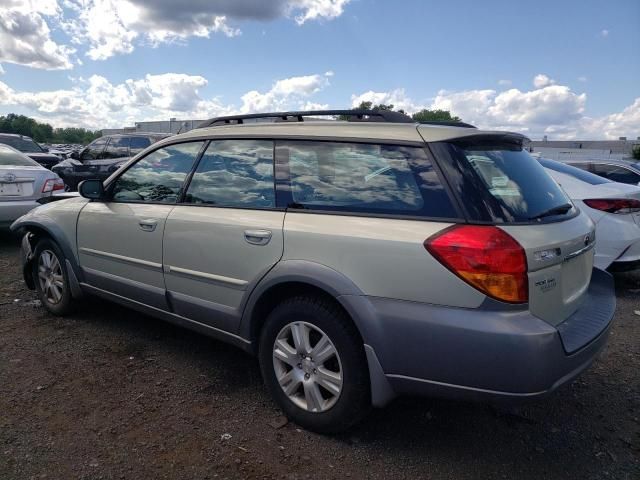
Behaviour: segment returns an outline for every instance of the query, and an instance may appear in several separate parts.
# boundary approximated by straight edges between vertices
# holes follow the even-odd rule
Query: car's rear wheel
[[[71,313],[74,309],[74,304],[69,285],[69,281],[65,265],[65,257],[61,250],[56,243],[48,239],[43,239],[38,242],[34,251],[33,268],[33,277],[35,281],[36,290],[40,300],[45,308],[54,315],[62,316]]]
[[[369,375],[363,345],[357,331],[345,313],[336,305],[326,299],[307,296],[301,296],[284,301],[270,313],[261,334],[259,350],[260,363],[263,377],[271,393],[286,415],[296,423],[308,429],[324,433],[341,431],[353,425],[368,412],[370,405]]]

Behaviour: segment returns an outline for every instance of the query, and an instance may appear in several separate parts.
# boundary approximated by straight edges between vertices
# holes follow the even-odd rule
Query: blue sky
[[[9,6],[0,9],[0,113],[25,113],[56,125],[76,125],[96,128],[129,124],[144,119],[204,117],[227,113],[308,106],[348,107],[362,100],[390,102],[411,111],[422,108],[449,108],[464,119],[488,128],[509,128],[537,137],[546,134],[553,138],[640,137],[640,2],[636,0],[537,1],[534,5],[511,1],[351,0],[214,0],[152,1],[132,0],[9,0]]]

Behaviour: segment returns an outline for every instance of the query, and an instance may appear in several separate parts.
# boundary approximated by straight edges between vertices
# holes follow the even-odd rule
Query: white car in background
[[[56,192],[63,192],[64,184],[60,177],[19,151],[5,144],[0,144],[0,228],[9,226],[13,221],[39,205],[38,200],[51,196]]]
[[[615,182],[566,164],[546,159],[538,159],[549,174],[560,184],[577,207],[589,215],[596,225],[596,250],[594,265],[599,268],[615,271],[626,271],[640,268],[640,187],[633,185]]]

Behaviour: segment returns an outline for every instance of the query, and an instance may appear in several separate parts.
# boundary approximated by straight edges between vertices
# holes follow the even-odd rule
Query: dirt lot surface
[[[36,303],[34,293],[25,288],[19,274],[18,239],[0,236],[0,480],[23,479],[286,478],[422,478],[441,479],[513,478],[640,479],[640,317],[633,311],[640,308],[640,274],[617,277],[618,309],[609,347],[587,373],[549,398],[525,407],[512,408],[421,399],[399,399],[383,410],[377,410],[360,425],[344,435],[326,437],[309,433],[285,422],[263,387],[255,360],[232,347],[102,301],[92,300],[77,314],[68,318],[54,318]]]

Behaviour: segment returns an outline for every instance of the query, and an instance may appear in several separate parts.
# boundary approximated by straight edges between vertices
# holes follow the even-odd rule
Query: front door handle
[[[268,244],[272,236],[272,232],[268,230],[244,230],[244,236],[246,241],[251,244],[258,245],[264,245]]]
[[[152,232],[156,229],[157,223],[157,221],[153,219],[145,219],[139,221],[139,225],[141,230],[148,232]]]

